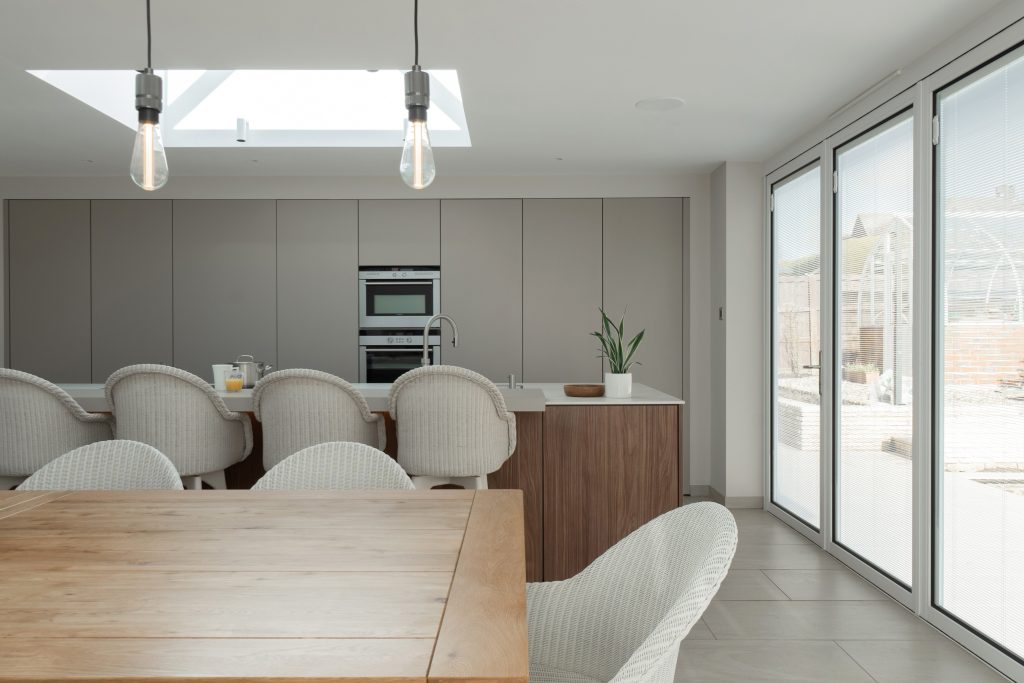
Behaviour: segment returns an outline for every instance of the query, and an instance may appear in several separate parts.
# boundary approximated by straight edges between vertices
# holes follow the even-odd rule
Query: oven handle
[[[407,285],[411,286],[428,285],[432,286],[435,281],[431,280],[363,280],[362,282],[368,285],[372,284],[393,285]]]

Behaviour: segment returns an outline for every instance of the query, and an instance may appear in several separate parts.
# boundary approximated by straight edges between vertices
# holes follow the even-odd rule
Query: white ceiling
[[[439,175],[638,175],[706,171],[722,159],[762,161],[805,132],[864,89],[913,60],[998,4],[998,0],[435,0],[420,1],[420,60],[425,68],[455,68],[459,73],[473,147],[437,150]],[[26,73],[25,69],[124,69],[144,65],[144,0],[4,0],[0,6],[0,176],[125,176],[134,134],[124,126]],[[166,68],[229,69],[245,68],[406,69],[412,60],[411,0],[153,0],[154,67]],[[397,173],[397,149],[244,149],[170,149],[169,161],[173,175],[387,175]],[[656,96],[684,97],[687,106],[668,112],[638,111],[636,100]],[[317,107],[317,94],[311,92],[308,106]]]

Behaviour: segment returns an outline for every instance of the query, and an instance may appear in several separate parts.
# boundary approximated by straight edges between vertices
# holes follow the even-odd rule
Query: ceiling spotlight
[[[247,142],[249,134],[249,123],[247,119],[240,117],[236,119],[236,141],[240,143]]]
[[[683,99],[675,97],[654,97],[639,100],[635,103],[635,107],[640,110],[649,111],[668,111],[677,109],[683,107],[685,103]]]

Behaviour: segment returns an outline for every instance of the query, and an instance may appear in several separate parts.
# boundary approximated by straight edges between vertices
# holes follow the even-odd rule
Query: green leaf
[[[629,343],[628,348],[628,352],[624,363],[627,369],[632,363],[632,359],[639,345],[642,341],[646,330],[641,330]]]

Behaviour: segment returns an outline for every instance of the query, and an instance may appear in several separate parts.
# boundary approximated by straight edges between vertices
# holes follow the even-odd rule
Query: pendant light
[[[429,106],[429,75],[421,70],[418,58],[418,0],[414,0],[414,63],[410,71],[405,73],[405,105],[408,111],[408,118],[405,124],[405,137],[400,166],[400,174],[404,182],[412,189],[421,190],[430,185],[434,179],[436,171],[427,125],[427,110]]]
[[[150,0],[146,0],[147,56],[147,67],[136,74],[135,85],[135,106],[138,112],[139,127],[135,139],[130,168],[130,175],[135,184],[147,191],[154,191],[164,186],[168,178],[168,166],[159,124],[159,115],[162,109],[162,96],[163,92],[162,79],[152,71],[152,42],[150,8]]]

